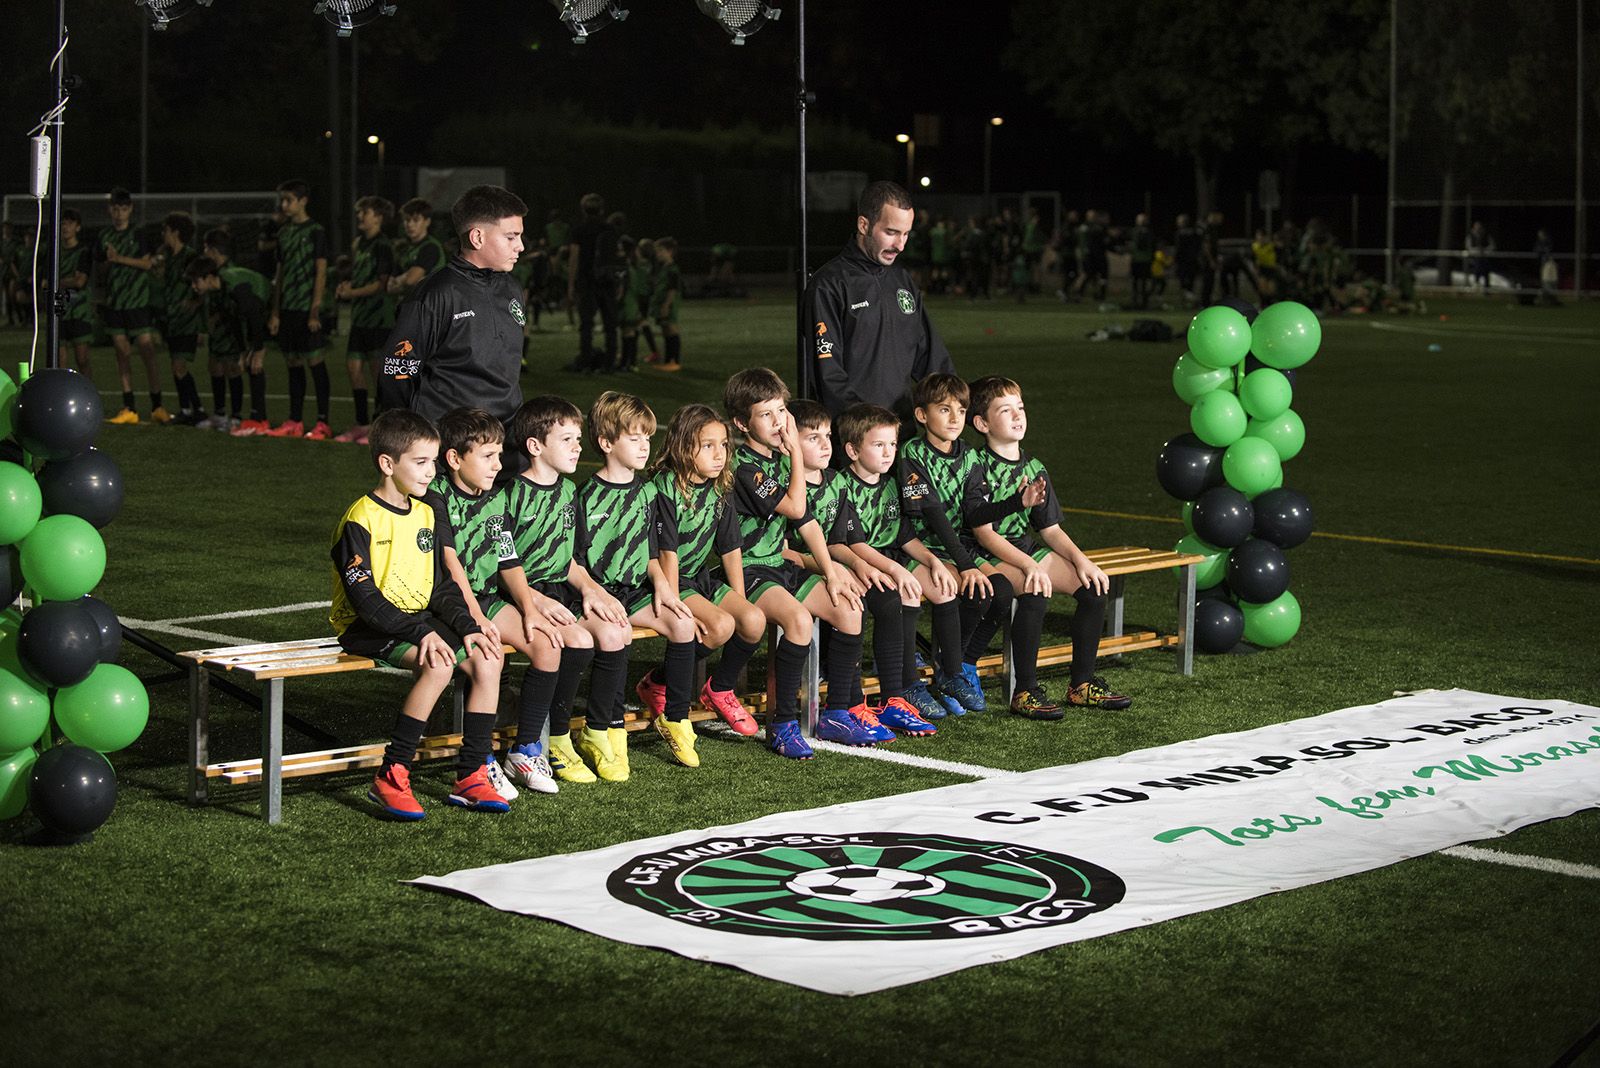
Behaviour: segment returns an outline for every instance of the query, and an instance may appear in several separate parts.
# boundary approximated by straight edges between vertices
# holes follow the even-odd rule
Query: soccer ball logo
[[[899,869],[862,865],[848,865],[801,872],[786,883],[788,889],[799,894],[852,902],[872,904],[905,898],[938,894],[945,890],[946,882],[938,877]]]

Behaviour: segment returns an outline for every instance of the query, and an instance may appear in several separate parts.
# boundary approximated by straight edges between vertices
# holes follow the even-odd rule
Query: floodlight
[[[1000,126],[1004,124],[1004,118],[1000,116],[994,116],[990,118],[989,122],[991,126]]]
[[[732,44],[742,45],[747,37],[757,32],[770,21],[778,19],[781,12],[762,0],[696,0],[696,5],[703,14],[719,23],[733,37]]]
[[[327,22],[335,27],[338,37],[348,37],[356,27],[367,24],[382,16],[392,16],[396,10],[395,4],[382,0],[319,0],[313,10],[313,14],[321,14]]]
[[[165,30],[170,22],[187,14],[199,7],[210,7],[212,0],[135,0],[137,6],[146,7],[152,29],[159,31]]]
[[[624,21],[629,13],[620,6],[619,0],[550,0],[559,11],[561,21],[567,24],[573,35],[573,44],[585,44],[588,36],[613,21]]]
[[[905,144],[910,143],[911,139],[910,135],[905,133],[898,133],[895,138],[898,143]]]

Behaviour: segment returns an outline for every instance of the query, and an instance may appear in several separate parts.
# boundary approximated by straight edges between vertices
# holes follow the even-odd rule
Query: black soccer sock
[[[630,367],[637,361],[638,349],[638,337],[624,335],[621,340],[622,356],[621,366]]]
[[[175,377],[174,381],[179,406],[181,411],[193,411],[198,405],[198,396],[195,388],[193,376],[186,373],[183,377]]]
[[[903,672],[904,655],[900,595],[898,589],[884,590],[875,587],[868,590],[863,600],[867,613],[872,622],[872,642],[875,666],[880,688],[880,698],[886,699],[903,695],[905,683]]]
[[[646,325],[641,328],[641,333],[648,347],[648,351],[654,354],[659,354],[660,351],[654,331],[652,327]]]
[[[559,677],[559,671],[542,671],[530,665],[524,674],[519,697],[516,743],[520,745],[535,744],[539,742],[550,713]]]
[[[1049,602],[1048,598],[1035,594],[1020,594],[1015,599],[1016,609],[1011,628],[1012,661],[1015,674],[1016,690],[1031,690],[1037,687],[1037,660],[1041,642],[1043,623]]]
[[[920,605],[902,605],[900,622],[902,639],[901,643],[902,687],[907,690],[921,679],[916,664],[918,630],[917,626],[920,615]]]
[[[457,769],[458,779],[468,776],[485,763],[493,747],[493,732],[496,713],[467,711],[464,717],[463,738],[457,757]]]
[[[777,648],[774,654],[775,666],[774,670],[775,704],[773,715],[774,722],[796,721],[799,717],[798,697],[803,666],[809,654],[810,644],[795,643],[783,638],[777,642]],[[856,651],[859,658],[859,643]]]
[[[589,700],[586,719],[589,729],[603,731],[612,726],[623,726],[622,693],[626,679],[628,659],[628,648],[613,651],[597,650],[594,655],[589,690]]]
[[[681,362],[681,335],[668,333],[665,338],[665,362],[669,364],[677,364]]]
[[[678,721],[688,720],[695,667],[695,642],[669,642],[666,647],[660,674],[666,686],[666,715],[669,720]]]
[[[325,363],[311,364],[310,370],[314,388],[317,410],[317,418],[319,422],[327,423],[331,404],[331,385],[328,371]]]
[[[1074,687],[1087,681],[1093,676],[1100,637],[1103,629],[1107,598],[1085,586],[1075,592],[1073,596],[1077,602],[1069,627],[1072,642],[1071,683]]]
[[[835,630],[832,636],[824,663],[829,695],[827,706],[831,708],[848,708],[865,699],[860,692],[861,667],[863,640],[861,633],[849,634]],[[841,695],[849,695],[841,700]]]
[[[249,385],[251,409],[251,416],[253,420],[265,421],[267,417],[266,396],[267,391],[266,382],[266,376],[264,372],[251,372],[249,376]]]
[[[706,660],[712,655],[713,650],[697,640],[694,643],[695,658],[697,662]]]
[[[722,648],[722,655],[710,679],[712,689],[718,691],[730,691],[736,686],[738,677],[760,645],[760,641],[750,642],[735,634]]]
[[[212,375],[211,380],[213,395],[213,411],[220,416],[226,412],[227,389],[228,379],[221,375]]]
[[[550,707],[550,733],[553,737],[569,734],[572,705],[584,673],[594,659],[596,651],[592,648],[565,648],[561,654],[557,683]]]
[[[969,634],[964,648],[964,661],[975,664],[987,650],[1001,622],[1008,617],[1014,597],[1013,587],[1003,575],[988,575],[994,592],[992,598],[986,600],[987,606]]]
[[[394,763],[408,768],[412,765],[418,745],[426,729],[426,720],[416,719],[402,714],[398,717],[390,740],[384,752],[384,767]]]
[[[131,391],[123,391],[122,396],[124,409],[135,410],[135,394]]]
[[[360,426],[366,426],[370,423],[369,414],[369,408],[368,391],[363,388],[353,388],[352,393],[355,411],[355,425]]]
[[[289,397],[289,421],[299,422],[303,420],[304,401],[306,390],[306,372],[304,366],[288,367]]]
[[[236,375],[228,378],[227,383],[229,399],[229,414],[234,418],[240,418],[243,408],[244,381],[242,376]],[[221,415],[222,409],[220,404],[217,412]]]
[[[152,410],[163,407],[162,395],[162,391],[158,390],[151,390],[149,394],[150,397]]]
[[[938,667],[941,675],[948,678],[960,674],[963,654],[960,621],[960,603],[956,598],[944,603],[932,606],[932,629],[937,649]]]

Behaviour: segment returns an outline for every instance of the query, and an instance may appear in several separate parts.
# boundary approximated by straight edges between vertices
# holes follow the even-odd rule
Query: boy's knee
[[[1090,587],[1086,585],[1076,590],[1072,595],[1079,605],[1085,608],[1104,608],[1107,601],[1106,595],[1097,592]]]
[[[563,630],[563,640],[565,648],[574,649],[592,649],[595,643],[593,636],[587,629],[577,625],[571,625]]]
[[[736,629],[736,623],[732,616],[724,614],[707,627],[707,636],[713,646],[720,646],[730,640]]]

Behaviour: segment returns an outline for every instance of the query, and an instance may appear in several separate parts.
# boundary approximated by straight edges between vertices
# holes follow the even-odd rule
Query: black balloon
[[[1261,361],[1252,354],[1246,356],[1244,367],[1246,374],[1269,366]],[[1296,390],[1296,399],[1298,399],[1297,382],[1297,369],[1280,370],[1290,383],[1291,389]]]
[[[71,686],[86,679],[99,662],[100,631],[91,612],[80,603],[63,601],[40,603],[24,614],[18,630],[18,653],[23,666],[40,681],[55,687]]]
[[[102,754],[82,746],[62,745],[47,750],[33,763],[28,786],[30,806],[34,814],[47,829],[63,836],[75,837],[85,835],[100,827],[110,816],[116,801],[116,777],[111,765]]]
[[[78,372],[62,368],[50,368],[38,372],[21,384],[18,392],[15,419],[16,437],[29,453],[47,460],[64,460],[86,450],[93,444],[104,416],[103,405],[93,383]]]
[[[1198,601],[1196,605],[1194,637],[1196,648],[1203,653],[1215,654],[1227,652],[1242,640],[1245,623],[1242,611],[1224,600],[1214,598]]]
[[[104,602],[96,598],[86,596],[78,602],[93,618],[98,634],[98,642],[99,648],[98,659],[100,663],[116,663],[119,658],[122,633],[120,622],[114,611]]]
[[[79,516],[98,528],[103,528],[115,518],[123,504],[124,488],[120,468],[110,456],[98,450],[90,449],[78,455],[46,464],[36,476],[41,493],[44,515],[67,514]]]
[[[1240,600],[1260,604],[1272,601],[1281,595],[1289,586],[1289,567],[1281,549],[1273,543],[1252,537],[1231,551],[1227,568],[1227,582]]]
[[[20,446],[9,440],[0,441],[0,462],[10,462],[26,468],[30,467],[27,457]]]
[[[1184,433],[1166,442],[1157,458],[1157,475],[1159,483],[1166,492],[1181,501],[1193,501],[1208,489],[1224,483],[1221,460],[1224,449],[1209,446],[1192,433]]]
[[[8,607],[15,602],[20,595],[24,581],[21,571],[19,550],[13,545],[0,546],[0,608]]]
[[[1191,516],[1194,532],[1203,541],[1219,548],[1234,548],[1250,536],[1254,519],[1253,509],[1250,500],[1241,492],[1228,486],[1218,486],[1208,490],[1195,501]]]
[[[1212,599],[1225,601],[1230,604],[1235,604],[1237,600],[1227,583],[1223,581],[1211,587],[1197,590],[1196,596],[1198,601]]]
[[[1314,528],[1312,509],[1304,493],[1288,488],[1278,488],[1259,495],[1254,502],[1255,515],[1253,528],[1256,536],[1286,549],[1296,547],[1309,539]]]

